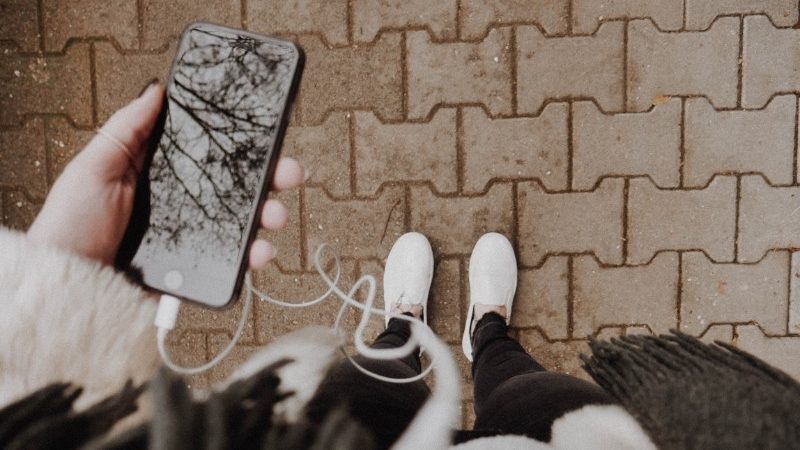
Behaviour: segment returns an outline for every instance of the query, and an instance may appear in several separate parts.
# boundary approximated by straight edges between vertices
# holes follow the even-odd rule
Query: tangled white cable
[[[215,366],[231,352],[243,332],[252,304],[253,293],[263,300],[283,307],[296,308],[308,307],[320,303],[333,294],[343,301],[332,327],[342,337],[341,322],[349,306],[363,311],[354,335],[353,342],[358,353],[370,359],[388,360],[402,358],[412,353],[417,348],[428,348],[437,339],[429,327],[418,319],[405,315],[388,313],[382,308],[373,308],[377,285],[374,275],[365,275],[358,279],[347,294],[338,287],[341,270],[339,256],[333,255],[335,263],[335,273],[333,280],[322,267],[322,252],[327,248],[327,244],[321,244],[314,253],[314,265],[321,278],[328,287],[327,291],[315,299],[297,303],[276,299],[254,287],[249,273],[245,276],[246,297],[239,324],[229,344],[209,362],[200,366],[191,368],[183,367],[173,362],[167,352],[165,343],[168,332],[174,328],[181,301],[172,296],[162,295],[154,325],[158,327],[157,340],[158,350],[165,365],[177,373],[192,375],[201,373]],[[373,349],[364,342],[364,334],[372,313],[411,322],[411,335],[406,343],[401,347],[388,349]],[[341,347],[342,353],[361,372],[376,379],[391,383],[408,383],[420,380],[430,373],[437,359],[435,354],[431,356],[431,364],[418,375],[406,378],[392,378],[370,371],[361,365]],[[364,304],[352,298],[365,283],[369,289]]]

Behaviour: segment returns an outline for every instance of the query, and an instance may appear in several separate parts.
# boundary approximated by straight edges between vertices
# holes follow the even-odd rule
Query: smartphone
[[[266,197],[303,64],[303,51],[292,42],[207,23],[192,23],[182,33],[166,87],[166,99],[157,129],[151,139],[151,150],[138,184],[133,214],[117,259],[117,265],[147,288],[213,308],[222,308],[233,303],[239,296],[248,262],[248,248],[255,236],[261,205]]]

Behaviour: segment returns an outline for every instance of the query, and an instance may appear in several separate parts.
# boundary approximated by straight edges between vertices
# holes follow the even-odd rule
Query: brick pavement
[[[580,375],[577,353],[586,350],[586,336],[662,332],[674,327],[703,338],[729,341],[800,377],[800,183],[798,176],[798,98],[800,90],[798,2],[791,0],[559,0],[550,2],[454,0],[439,1],[315,0],[114,1],[76,0],[68,8],[54,0],[0,0],[0,214],[5,225],[23,229],[30,223],[57,175],[109,114],[134,95],[148,79],[166,75],[180,28],[190,20],[208,20],[294,38],[306,49],[308,62],[283,153],[302,160],[311,170],[307,188],[279,195],[292,210],[288,231],[265,234],[275,240],[281,259],[255,278],[259,286],[279,296],[299,299],[322,289],[312,273],[310,258],[317,243],[330,242],[344,259],[343,279],[379,272],[394,239],[405,231],[417,230],[431,237],[437,258],[430,323],[456,350],[468,297],[468,256],[473,243],[484,231],[501,231],[514,242],[521,268],[513,332],[548,367]],[[280,334],[307,324],[332,322],[334,305],[297,312],[259,303],[237,354],[221,367],[192,381],[202,385],[226,375],[240,359]],[[215,314],[191,307],[169,343],[187,364],[204,361],[230,338],[239,309]],[[374,337],[382,325],[375,320],[368,333]]]

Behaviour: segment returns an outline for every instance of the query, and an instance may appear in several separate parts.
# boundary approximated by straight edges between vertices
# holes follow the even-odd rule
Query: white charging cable
[[[373,275],[365,275],[358,279],[347,294],[338,287],[341,270],[339,257],[333,254],[335,265],[335,273],[333,280],[322,267],[322,253],[328,244],[322,244],[317,249],[314,256],[314,265],[321,278],[328,287],[327,291],[315,299],[297,303],[275,299],[254,287],[249,272],[245,278],[246,295],[244,305],[238,326],[228,345],[208,363],[192,368],[183,367],[173,362],[166,349],[166,336],[175,326],[180,306],[180,300],[170,295],[162,295],[154,324],[158,327],[157,338],[158,351],[165,365],[177,373],[192,375],[204,372],[215,366],[232,351],[242,334],[252,305],[253,293],[263,300],[283,307],[298,308],[311,306],[322,302],[333,293],[343,302],[337,314],[334,324],[334,330],[342,337],[341,322],[349,306],[363,311],[355,332],[353,341],[358,353],[370,359],[388,360],[402,358],[410,354],[418,347],[427,348],[427,344],[436,339],[431,329],[418,319],[403,314],[387,313],[383,308],[373,308],[377,283]],[[364,334],[372,313],[411,322],[411,335],[406,343],[400,347],[388,349],[374,349],[368,346],[364,340]],[[372,372],[361,365],[341,347],[343,354],[362,373],[379,380],[391,383],[408,383],[420,380],[429,374],[434,367],[435,355],[428,367],[416,376],[405,378],[391,378]],[[364,304],[352,298],[365,283],[369,288]]]

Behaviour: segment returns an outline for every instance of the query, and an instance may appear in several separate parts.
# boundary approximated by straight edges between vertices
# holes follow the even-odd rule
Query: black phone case
[[[115,260],[115,267],[125,273],[128,278],[150,290],[180,297],[179,293],[168,292],[145,284],[139,271],[130,265],[140,245],[149,224],[150,212],[149,168],[163,130],[167,109],[167,100],[165,99],[156,125],[149,139],[147,157],[138,181],[134,201],[133,212]],[[301,47],[294,42],[262,35],[207,22],[193,22],[183,30],[178,43],[183,43],[187,33],[199,26],[214,29],[221,30],[261,40],[277,41],[292,46],[296,49],[298,57],[291,83],[266,171],[262,176],[256,201],[259,206],[254,209],[249,219],[244,248],[249,248],[255,237],[258,229],[257,222],[262,212],[263,204],[267,197],[285,135],[287,124],[293,108],[305,61],[305,54]],[[217,307],[204,302],[189,298],[183,299],[208,308],[221,310],[229,308],[240,295],[247,267],[249,252],[243,252],[238,262],[238,272],[231,296],[223,306]],[[172,80],[178,61],[179,52],[175,54],[166,85],[168,90],[172,84]]]

